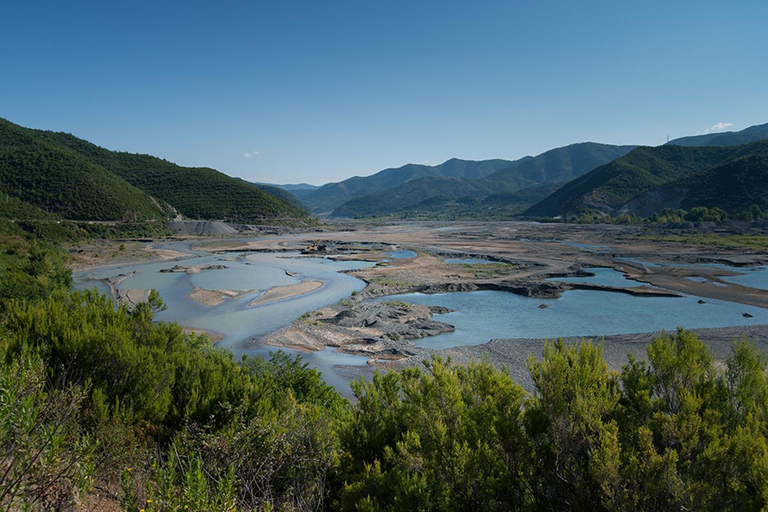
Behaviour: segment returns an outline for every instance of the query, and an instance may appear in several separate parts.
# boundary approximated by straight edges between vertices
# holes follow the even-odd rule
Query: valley
[[[731,341],[745,335],[768,350],[768,295],[762,270],[768,262],[768,250],[666,241],[661,230],[638,226],[551,224],[528,222],[426,222],[379,224],[346,221],[308,232],[292,231],[255,237],[215,239],[188,237],[182,241],[146,243],[160,257],[185,257],[152,264],[112,266],[104,270],[88,270],[75,273],[75,286],[86,287],[107,276],[138,272],[120,283],[123,288],[145,289],[156,287],[169,308],[157,315],[160,320],[177,321],[190,332],[210,332],[219,343],[237,354],[266,355],[278,349],[301,355],[343,393],[349,397],[348,381],[372,374],[374,368],[402,369],[439,355],[463,362],[486,359],[498,367],[506,365],[521,384],[531,388],[526,366],[529,355],[540,356],[545,340],[557,338],[604,340],[606,359],[615,369],[626,363],[629,351],[643,359],[645,346],[663,329],[674,330],[679,326],[695,329],[719,358],[728,357]],[[217,300],[194,300],[203,291]],[[727,240],[728,234],[718,233],[711,235]]]

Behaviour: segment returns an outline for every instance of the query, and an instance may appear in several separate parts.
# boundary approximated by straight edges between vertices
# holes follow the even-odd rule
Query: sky
[[[0,117],[28,127],[68,132],[109,149],[156,155],[184,166],[207,166],[251,181],[322,184],[410,163],[438,164],[452,157],[476,160],[492,158],[514,159],[577,142],[658,145],[670,138],[722,130],[738,130],[768,121],[768,1],[571,1],[415,0],[209,1],[96,2],[19,0],[0,2]]]

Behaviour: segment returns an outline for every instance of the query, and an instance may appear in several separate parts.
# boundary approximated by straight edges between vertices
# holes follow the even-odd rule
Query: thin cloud
[[[719,122],[714,125],[706,129],[703,133],[705,134],[722,130],[733,126],[733,123],[727,122]]]
[[[256,151],[249,152],[251,153],[246,152],[242,154],[242,158],[250,159],[255,157],[259,155],[259,153],[260,152]]]

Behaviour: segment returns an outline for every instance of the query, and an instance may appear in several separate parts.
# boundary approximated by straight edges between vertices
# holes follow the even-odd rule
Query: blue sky
[[[153,154],[184,165],[209,166],[252,181],[325,183],[413,162],[436,164],[453,157],[470,159],[517,158],[579,141],[657,145],[671,138],[703,132],[719,123],[731,123],[734,130],[768,122],[768,1],[565,2],[540,1],[338,1],[98,2],[17,0],[0,4],[0,116],[25,126],[69,132],[110,149]]]

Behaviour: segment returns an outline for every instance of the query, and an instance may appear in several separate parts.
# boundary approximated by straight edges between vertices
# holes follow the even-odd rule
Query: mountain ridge
[[[738,187],[739,183],[746,182],[757,184],[762,183],[763,175],[768,174],[768,166],[762,166],[768,153],[768,141],[757,141],[748,144],[733,146],[694,146],[666,145],[655,147],[640,146],[625,156],[597,168],[581,177],[569,182],[549,196],[524,212],[523,216],[558,217],[588,213],[607,215],[632,213],[646,216],[665,207],[694,207],[698,206],[719,207],[731,213],[738,211],[738,205],[732,195],[746,193],[749,187]],[[752,190],[753,200],[762,204],[768,201],[768,187]],[[728,179],[739,176],[740,181],[729,183]],[[753,175],[745,174],[745,166],[751,170]]]
[[[455,217],[459,211],[462,217],[478,216],[491,218],[508,217],[520,212],[546,196],[545,192],[551,192],[552,183],[561,183],[580,175],[603,163],[628,153],[635,146],[615,146],[586,142],[553,149],[534,157],[528,156],[516,161],[497,160],[472,162],[478,168],[485,162],[492,162],[481,167],[486,170],[494,166],[503,167],[492,173],[470,179],[454,176],[427,176],[409,180],[400,184],[367,195],[355,197],[339,206],[331,213],[331,217],[359,217],[389,215],[428,217]],[[453,169],[460,167],[458,159],[452,159],[441,165]]]

